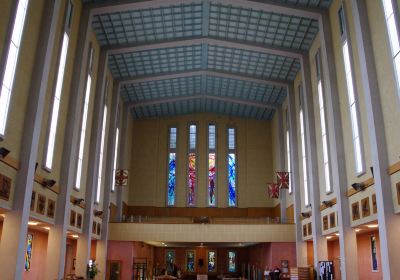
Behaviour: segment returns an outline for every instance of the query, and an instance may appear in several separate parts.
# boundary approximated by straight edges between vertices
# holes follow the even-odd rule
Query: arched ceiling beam
[[[200,99],[206,99],[232,103],[260,108],[267,109],[278,109],[278,106],[274,104],[263,102],[253,101],[236,98],[228,97],[224,96],[220,96],[205,94],[193,94],[195,95],[166,98],[152,99],[143,101],[133,102],[129,103],[129,108],[132,108],[146,106],[162,104],[167,103],[171,103],[183,101],[188,101]]]
[[[132,77],[120,79],[118,81],[121,85],[132,84],[136,84],[154,81],[172,79],[185,77],[198,76],[211,76],[232,79],[254,83],[265,85],[269,85],[286,88],[288,86],[288,82],[286,81],[271,79],[261,79],[235,74],[216,71],[206,70],[194,70],[196,71],[191,71],[171,73],[156,75],[145,76],[137,77]]]
[[[137,52],[158,49],[179,47],[190,46],[198,44],[205,44],[222,47],[246,50],[254,52],[263,53],[300,59],[304,53],[303,51],[286,48],[254,43],[244,42],[246,41],[229,40],[225,39],[223,40],[215,38],[205,37],[192,37],[192,38],[176,40],[169,40],[160,42],[156,42],[143,44],[129,44],[106,47],[105,48],[108,52],[109,55],[127,53]]]
[[[291,4],[280,3],[269,0],[215,0],[209,0],[213,4],[218,4],[230,6],[236,6],[245,8],[249,8],[266,12],[272,12],[285,15],[308,18],[318,20],[322,13],[322,10],[313,8],[301,7]],[[104,2],[99,3],[87,4],[91,11],[92,15],[111,13],[128,11],[129,10],[138,10],[143,9],[165,7],[173,5],[196,3],[202,3],[202,0],[147,0],[143,1],[121,0],[113,1],[109,0]]]

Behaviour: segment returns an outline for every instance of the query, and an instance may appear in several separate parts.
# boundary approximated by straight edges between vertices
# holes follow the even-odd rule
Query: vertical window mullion
[[[0,95],[0,136],[4,136],[5,132],[6,125],[8,113],[12,91],[16,70],[22,36],[25,24],[27,8],[28,8],[29,0],[20,0],[18,3],[16,12],[15,17],[13,29],[9,45],[7,57],[4,71],[4,75],[2,78],[2,83]]]

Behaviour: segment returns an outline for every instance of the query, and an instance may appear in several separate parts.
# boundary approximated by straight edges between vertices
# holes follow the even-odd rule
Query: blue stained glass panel
[[[175,198],[176,178],[176,153],[169,153],[169,157],[168,176],[168,206],[174,206],[175,204]]]
[[[236,253],[232,251],[229,251],[228,254],[228,271],[231,272],[236,272]]]
[[[228,206],[236,206],[237,201],[236,194],[236,155],[233,153],[229,153],[228,156]]]

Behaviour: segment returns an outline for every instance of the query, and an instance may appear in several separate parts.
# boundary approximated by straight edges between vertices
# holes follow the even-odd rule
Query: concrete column
[[[400,244],[398,234],[400,227],[400,218],[394,214],[394,210],[390,177],[387,172],[388,161],[384,122],[380,97],[382,93],[379,92],[379,88],[370,33],[368,15],[365,1],[361,0],[352,0],[352,11],[356,35],[362,83],[365,99],[365,103],[367,115],[368,129],[374,174],[375,187],[378,215],[381,263],[383,279],[400,279],[400,268],[398,264],[398,256],[400,249]]]
[[[122,128],[120,131],[120,135],[119,139],[120,139],[119,153],[118,157],[117,168],[120,169],[127,169],[126,163],[126,157],[127,141],[132,141],[126,137],[127,129],[129,118],[131,118],[130,111],[128,104],[124,104],[123,115],[123,123]],[[120,221],[122,220],[123,206],[123,188],[126,188],[127,186],[123,187],[116,187],[117,195],[117,220]]]
[[[305,140],[307,163],[308,183],[310,198],[312,218],[312,235],[313,243],[314,267],[317,271],[319,261],[323,261],[328,259],[327,248],[327,239],[322,235],[321,218],[321,214],[319,209],[320,201],[320,190],[318,172],[317,144],[316,142],[314,109],[313,102],[313,97],[311,83],[311,75],[309,57],[308,55],[303,55],[300,61],[301,63],[302,85],[304,121],[305,135]]]
[[[104,49],[100,52],[94,103],[94,107],[92,117],[92,125],[89,149],[89,154],[85,194],[85,208],[83,217],[84,221],[81,235],[80,235],[77,243],[76,270],[76,275],[86,275],[87,265],[89,263],[91,248],[91,242],[94,206],[98,179],[98,170],[100,147],[101,143],[102,125],[104,106],[105,90],[105,84],[107,65],[107,59],[108,55]]]
[[[96,256],[96,262],[98,266],[100,273],[96,276],[98,280],[99,279],[105,279],[106,269],[107,251],[108,229],[108,224],[110,216],[110,208],[109,210],[110,202],[111,186],[113,179],[114,174],[113,169],[113,162],[115,142],[115,135],[117,120],[117,115],[119,100],[119,87],[118,83],[114,83],[113,87],[112,108],[111,106],[110,126],[108,136],[106,170],[104,186],[103,209],[103,222],[101,232],[101,239],[97,241]]]
[[[321,52],[323,79],[325,98],[325,102],[330,158],[331,174],[333,189],[336,195],[337,200],[339,237],[340,250],[341,276],[342,280],[349,279],[358,279],[358,270],[353,268],[358,267],[356,234],[350,225],[350,216],[348,199],[346,195],[347,191],[347,186],[346,171],[342,130],[342,120],[341,122],[339,95],[337,85],[336,71],[331,32],[330,20],[327,12],[324,12],[319,21],[319,26],[321,38]]]
[[[71,188],[75,183],[74,181],[76,169],[76,157],[78,152],[79,140],[79,121],[81,113],[81,107],[84,89],[84,83],[87,69],[86,64],[88,57],[90,18],[88,9],[84,8],[81,15],[78,39],[75,56],[73,76],[71,84],[68,114],[68,121],[66,125],[64,145],[63,150],[60,180],[60,192],[58,196],[55,223],[50,229],[48,239],[48,249],[46,259],[46,263],[54,264],[46,267],[45,279],[60,279],[64,277],[64,273],[66,246],[66,232],[69,224]]]
[[[62,1],[47,1],[45,8],[41,25],[41,29],[35,63],[32,76],[32,82],[30,87],[27,110],[24,125],[20,156],[19,160],[20,166],[16,176],[13,205],[12,210],[8,213],[3,223],[2,238],[0,245],[0,262],[2,267],[9,268],[1,270],[1,279],[9,280],[14,279],[22,279],[26,246],[27,228],[30,212],[30,202],[32,193],[35,167],[37,156],[40,134],[42,126],[42,119],[51,61],[58,18]]]
[[[283,126],[283,115],[282,108],[280,108],[276,110],[276,114],[278,119],[278,136],[279,154],[278,152],[279,159],[279,163],[277,167],[280,171],[284,171],[285,169],[285,140]],[[287,202],[286,197],[288,190],[286,189],[281,189],[280,192],[280,217],[281,223],[286,223],[287,217],[286,213],[287,207]]]
[[[294,217],[296,228],[296,251],[297,267],[307,267],[307,246],[302,237],[302,226],[300,218],[301,212],[301,195],[300,188],[299,165],[297,136],[296,112],[295,97],[295,92],[292,84],[288,88],[288,104],[289,128],[290,148],[291,154],[290,152],[292,182],[292,186],[294,201]]]

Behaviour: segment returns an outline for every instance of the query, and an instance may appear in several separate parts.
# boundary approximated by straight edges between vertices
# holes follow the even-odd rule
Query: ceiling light
[[[30,221],[29,220],[28,225],[32,225],[35,226],[39,224],[38,222]]]
[[[340,236],[340,234],[339,233],[335,233],[336,236]]]
[[[326,239],[332,239],[332,236],[327,236]]]
[[[45,228],[43,229],[50,230],[50,227],[42,227]]]
[[[167,245],[168,244],[164,244],[165,248]]]
[[[78,238],[80,236],[76,235],[70,235],[74,238]]]
[[[163,242],[160,243],[163,245],[165,245],[165,243]]]
[[[366,226],[369,228],[377,228],[378,226],[378,224],[371,224]]]
[[[354,232],[358,232],[362,230],[358,228],[354,230],[356,231]]]

